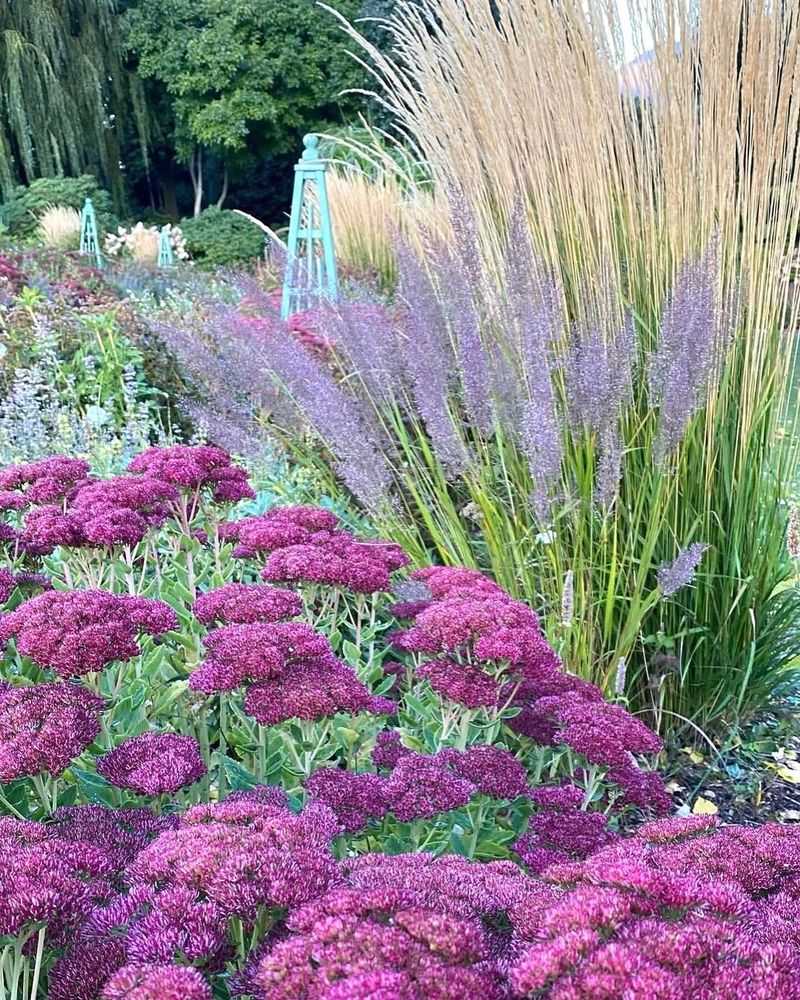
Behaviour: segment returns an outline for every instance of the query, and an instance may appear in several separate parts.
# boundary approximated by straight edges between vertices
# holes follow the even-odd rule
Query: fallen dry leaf
[[[716,804],[708,799],[701,796],[698,796],[693,805],[692,809],[692,813],[696,815],[714,815],[718,813],[718,808]]]

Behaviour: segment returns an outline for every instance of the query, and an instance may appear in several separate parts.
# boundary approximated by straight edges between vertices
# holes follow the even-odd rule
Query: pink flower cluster
[[[233,953],[229,943],[229,921],[239,920],[249,927],[262,912],[300,905],[318,896],[342,880],[329,846],[339,829],[334,816],[324,807],[310,806],[297,815],[289,810],[281,790],[265,787],[232,795],[222,803],[193,807],[180,817],[162,821],[161,831],[149,836],[126,866],[125,891],[109,892],[88,912],[68,951],[57,961],[50,975],[50,1000],[101,1000],[105,993],[128,966],[187,963],[209,973],[222,972]],[[163,982],[164,989],[182,980],[153,978],[152,988]],[[98,819],[103,839],[107,827],[100,817],[90,817],[89,825]],[[144,812],[126,810],[127,818]]]
[[[16,587],[37,587],[41,589],[52,589],[52,585],[46,575],[24,571],[15,573],[5,568],[0,568],[0,604],[5,604]]]
[[[245,499],[252,499],[255,495],[248,482],[246,470],[232,463],[230,455],[222,449],[207,445],[171,445],[173,446],[149,448],[132,460],[128,469],[134,473],[141,473],[184,490],[199,491],[203,489],[210,489],[213,501],[221,503],[236,502]]]
[[[386,541],[360,541],[339,526],[338,518],[329,511],[312,507],[294,506],[275,508],[262,515],[245,518],[222,526],[221,535],[228,540],[236,542],[233,555],[244,558],[267,553],[267,562],[262,574],[265,580],[273,582],[310,583],[344,588],[359,593],[372,593],[388,589],[391,574],[409,562],[400,546]]]
[[[136,638],[139,633],[158,635],[177,628],[177,615],[166,603],[153,599],[118,595],[98,589],[67,591],[48,591],[23,603],[14,611],[0,617],[0,644],[15,638],[18,652],[33,659],[41,668],[49,669],[66,678],[101,670],[111,662],[128,660],[141,652]]]
[[[203,640],[209,655],[190,677],[190,688],[206,694],[229,691],[246,684],[245,710],[261,724],[269,726],[293,718],[314,721],[342,712],[352,714],[368,711],[379,715],[396,710],[394,704],[372,696],[353,669],[336,658],[328,640],[303,622],[261,622],[224,626],[211,631]],[[289,602],[282,596],[275,601],[274,594],[285,596],[286,592],[260,587],[254,589],[273,592],[253,602],[249,596],[246,602],[248,613],[257,607],[290,608]]]
[[[620,788],[620,802],[659,812],[669,811],[670,801],[659,775],[640,770],[634,754],[657,754],[663,745],[656,735],[622,707],[605,702],[598,687],[567,673],[542,633],[536,616],[524,603],[511,599],[498,585],[476,571],[457,567],[431,567],[413,572],[412,580],[427,591],[400,609],[412,621],[409,627],[393,637],[396,646],[409,652],[440,655],[416,668],[416,677],[423,679],[443,698],[471,709],[490,708],[510,702],[519,712],[508,724],[516,733],[544,745],[566,745],[592,763],[606,769],[606,778]]]
[[[527,773],[519,760],[507,750],[489,745],[473,746],[463,751],[448,748],[428,757],[403,748],[396,739],[383,732],[378,752],[373,758],[391,768],[391,774],[356,773],[335,768],[322,768],[312,774],[305,785],[312,799],[323,803],[332,809],[347,832],[358,832],[370,822],[391,814],[401,822],[432,818],[441,813],[466,806],[475,795],[484,795],[499,800],[509,800],[528,793]],[[384,752],[391,742],[394,753]]]
[[[332,663],[336,660],[328,639],[305,623],[284,622],[227,625],[213,630],[206,635],[203,641],[209,655],[190,677],[190,688],[207,694],[232,690],[246,683],[261,681],[280,676],[286,668],[295,663],[319,660]]]
[[[7,684],[0,686],[0,783],[6,783],[23,776],[35,776],[43,772],[58,776],[92,743],[100,731],[100,713],[104,707],[104,700],[77,684],[63,682],[12,687]]]
[[[513,669],[522,676],[560,670],[560,662],[542,634],[537,617],[527,605],[511,598],[497,585],[476,571],[447,567],[432,567],[413,572],[412,578],[423,581],[431,591],[431,600],[414,616],[410,628],[395,636],[395,643],[405,650],[422,653],[464,653],[477,662],[503,661],[506,671]]]
[[[226,941],[226,917],[215,903],[200,898],[194,889],[168,887],[160,890],[141,884],[124,893],[112,894],[88,914],[68,950],[55,964],[49,978],[49,1000],[102,1000],[119,975],[124,983],[129,966],[169,966],[175,961],[189,962],[211,972],[221,971],[232,952]],[[182,981],[178,978],[171,981],[177,985]],[[151,981],[156,985],[161,976]]]
[[[54,836],[44,825],[2,817],[0,824],[0,935],[16,936],[40,923],[46,925],[51,944],[59,943],[110,889],[108,881],[114,870],[112,861],[103,849],[87,842],[71,843]]]
[[[553,787],[540,787],[531,792],[530,797],[539,808],[538,812],[530,818],[527,832],[512,846],[531,872],[541,872],[553,864],[574,860],[581,860],[616,840],[616,835],[609,830],[606,815],[601,812],[589,812],[582,809],[584,794],[581,789],[571,785]]]
[[[161,965],[150,963],[133,963],[123,967],[113,975],[106,984],[101,994],[101,1000],[212,1000],[211,990],[207,982],[197,970],[186,966],[168,965]]]
[[[155,796],[174,792],[199,780],[207,771],[197,741],[191,737],[172,733],[147,732],[139,736],[126,740],[97,761],[97,772],[113,785],[133,791],[143,795]]]
[[[185,813],[176,829],[164,832],[142,851],[128,868],[127,879],[131,886],[150,886],[160,891],[168,888],[189,890],[220,908],[226,919],[238,917],[246,921],[255,919],[260,908],[297,906],[319,895],[340,878],[329,844],[338,831],[338,824],[328,808],[312,805],[297,815],[285,806],[262,800],[258,795],[243,795],[220,804],[193,807]]]
[[[353,715],[362,712],[369,712],[376,715],[391,714],[397,709],[394,703],[384,699],[373,697],[351,667],[338,660],[321,659],[304,661],[288,665],[278,677],[271,678],[249,686],[245,698],[245,711],[256,719],[261,725],[270,726],[294,718],[307,721],[316,721],[341,713]]]
[[[800,865],[800,844],[795,830],[773,824],[751,829],[735,827],[715,833],[712,819],[651,823],[635,837],[619,841],[577,864],[556,865],[544,874],[551,883],[562,888],[564,896],[545,910],[516,923],[522,940],[528,942],[511,967],[509,977],[513,996],[581,997],[644,995],[676,1000],[686,997],[733,1000],[743,997],[796,996],[799,969],[796,888]]]
[[[0,489],[3,499],[1,509],[18,509],[35,504],[50,503],[62,499],[79,483],[88,479],[90,469],[89,464],[83,460],[61,455],[56,455],[23,464],[8,466],[0,470]]]
[[[150,477],[118,476],[107,480],[82,482],[70,491],[60,505],[43,505],[30,512],[19,535],[19,544],[26,553],[33,555],[49,554],[58,546],[73,547],[88,547],[138,544],[152,527],[162,524],[169,515],[171,503],[177,500],[177,490],[169,484]]]
[[[257,963],[250,977],[255,997],[272,1000],[360,1000],[367,997],[383,1000],[463,1000],[466,996],[498,1000],[509,996],[500,965],[510,951],[507,933],[502,929],[514,904],[527,900],[550,900],[558,895],[547,886],[537,886],[510,863],[474,864],[460,857],[433,858],[424,854],[390,856],[373,854],[343,864],[347,883],[291,914],[286,922],[291,936],[273,945]]]
[[[157,816],[147,807],[113,809],[107,806],[90,805],[62,806],[53,815],[49,830],[61,840],[76,843],[86,842],[95,845],[105,851],[112,863],[116,873],[122,872],[138,853],[161,833],[178,825],[177,816],[165,814]]]
[[[230,624],[274,623],[301,615],[303,607],[301,598],[294,592],[266,585],[235,583],[230,583],[202,594],[193,605],[194,614],[204,625],[211,625],[215,623]]]
[[[262,959],[253,977],[257,996],[274,1000],[360,1000],[366,996],[383,1000],[418,1000],[435,996],[439,1000],[462,1000],[467,997],[501,1000],[504,994],[500,977],[490,962],[490,939],[477,920],[459,917],[417,905],[413,899],[379,890],[338,889],[292,915],[288,923],[293,935],[278,944]]]
[[[15,544],[28,555],[49,555],[57,546],[76,547],[134,545],[141,541],[152,527],[160,525],[172,514],[180,515],[182,491],[194,491],[188,509],[190,519],[196,511],[199,491],[209,489],[214,502],[227,503],[254,497],[244,469],[233,464],[229,455],[217,447],[177,445],[169,447],[147,449],[130,463],[131,475],[116,476],[108,480],[95,480],[90,477],[88,464],[81,460],[58,456],[0,470],[0,511],[19,511],[32,506],[19,533],[9,524],[0,524],[0,540]]]

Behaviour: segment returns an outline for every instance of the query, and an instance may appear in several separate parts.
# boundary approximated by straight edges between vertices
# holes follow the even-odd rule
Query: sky
[[[617,0],[623,34],[623,38],[625,49],[625,63],[629,62],[633,60],[644,51],[650,47],[650,39],[646,38],[642,38],[643,45],[639,48],[634,41],[628,0]]]

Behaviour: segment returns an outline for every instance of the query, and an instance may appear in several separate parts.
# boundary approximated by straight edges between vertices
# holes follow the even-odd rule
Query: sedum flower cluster
[[[235,542],[234,555],[242,558],[265,557],[267,562],[262,571],[263,579],[270,582],[317,584],[367,594],[389,589],[391,575],[408,563],[408,559],[399,545],[385,541],[361,541],[340,526],[338,517],[330,511],[304,506],[277,507],[263,515],[248,517],[222,526],[223,537]]]
[[[0,541],[29,556],[47,555],[60,546],[67,548],[105,548],[115,546],[134,546],[172,517],[184,522],[196,514],[200,497],[207,494],[213,503],[231,503],[255,497],[244,469],[232,462],[227,452],[212,446],[177,445],[149,448],[132,460],[128,474],[97,481],[90,476],[88,463],[60,455],[0,470],[0,510],[17,516],[18,526],[4,521],[0,526]]]

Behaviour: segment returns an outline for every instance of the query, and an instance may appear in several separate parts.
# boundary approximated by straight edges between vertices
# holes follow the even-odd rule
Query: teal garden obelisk
[[[169,227],[165,225],[161,229],[159,233],[158,258],[158,267],[162,269],[166,268],[170,268],[174,266],[174,254],[170,234]]]
[[[285,319],[294,313],[308,308],[324,300],[335,302],[338,298],[338,285],[331,219],[326,183],[326,162],[319,157],[319,137],[310,133],[303,138],[304,153],[296,166],[281,309],[281,316]]]
[[[95,211],[91,199],[87,197],[84,204],[81,215],[80,254],[94,257],[96,267],[102,270],[103,260],[99,243]]]

